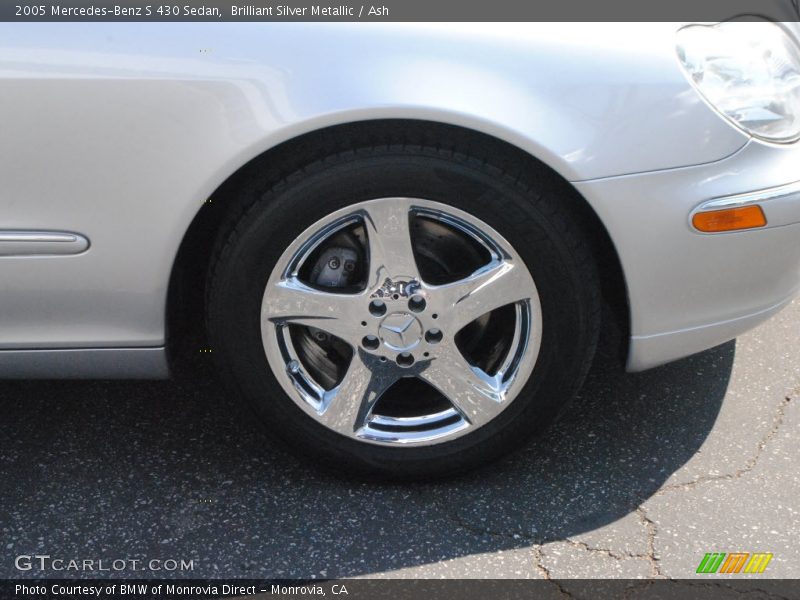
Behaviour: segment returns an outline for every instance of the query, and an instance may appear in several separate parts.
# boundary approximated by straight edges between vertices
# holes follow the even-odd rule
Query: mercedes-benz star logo
[[[380,334],[381,338],[385,344],[395,350],[404,351],[414,347],[420,342],[422,335],[422,327],[418,320],[411,314],[400,312],[396,312],[385,317],[380,327]]]

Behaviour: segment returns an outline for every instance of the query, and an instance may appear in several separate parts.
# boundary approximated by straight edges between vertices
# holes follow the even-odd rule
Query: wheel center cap
[[[397,351],[406,351],[418,345],[422,337],[423,329],[418,319],[411,314],[403,312],[395,312],[386,316],[381,323],[379,329],[379,335],[384,344],[390,348]]]

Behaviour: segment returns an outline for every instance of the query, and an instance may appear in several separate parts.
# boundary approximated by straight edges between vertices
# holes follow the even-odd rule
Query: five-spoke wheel
[[[543,429],[576,392],[592,359],[599,328],[599,286],[594,257],[569,190],[529,163],[513,163],[521,170],[510,174],[493,163],[503,157],[498,148],[470,147],[463,153],[425,144],[431,132],[422,124],[405,126],[396,139],[342,139],[343,147],[310,162],[280,180],[271,179],[279,170],[266,165],[262,175],[254,167],[220,231],[209,278],[208,328],[214,357],[226,378],[253,407],[267,429],[312,462],[350,473],[418,478],[473,468],[518,447],[534,433]]]
[[[426,200],[394,197],[364,201],[332,214],[314,224],[288,248],[275,267],[265,289],[261,313],[263,342],[270,366],[288,395],[315,420],[340,434],[381,444],[431,444],[454,438],[489,422],[512,402],[534,366],[541,338],[540,304],[534,280],[521,258],[500,234],[476,218],[454,208]],[[478,320],[488,323],[493,312],[506,308],[504,338],[485,342],[501,348],[502,355],[491,362],[490,368],[466,354],[458,335]],[[323,331],[326,344],[335,340],[350,348],[348,364],[339,366],[340,378],[318,377],[302,332]],[[394,402],[383,408],[380,398],[401,379],[412,377],[424,381],[442,396],[398,414]],[[425,246],[447,273],[435,273],[437,283],[431,283],[416,260],[415,243]],[[324,270],[343,270],[352,256],[351,278],[344,277],[331,286]],[[433,229],[445,241],[436,246],[425,232]],[[448,252],[459,259],[452,265],[447,265]],[[471,253],[458,254],[460,246],[473,249]],[[471,348],[484,342],[471,339]],[[354,246],[347,248],[342,240],[349,240]]]

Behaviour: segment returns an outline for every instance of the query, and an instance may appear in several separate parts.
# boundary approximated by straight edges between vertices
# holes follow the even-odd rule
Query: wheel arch
[[[619,349],[623,359],[626,353],[630,319],[626,282],[619,257],[607,229],[587,200],[556,170],[517,144],[475,129],[441,122],[418,119],[376,119],[350,122],[322,127],[298,134],[262,151],[235,170],[217,187],[196,213],[187,227],[172,265],[167,294],[165,335],[168,357],[173,368],[178,367],[188,358],[207,348],[204,326],[205,296],[205,281],[218,229],[231,210],[237,210],[234,200],[256,170],[276,183],[309,162],[336,152],[355,150],[362,143],[412,144],[438,146],[457,149],[460,153],[491,157],[496,166],[513,169],[523,177],[535,173],[546,177],[552,185],[559,186],[565,200],[580,219],[580,225],[590,239],[601,275],[605,307],[621,336],[622,343]]]

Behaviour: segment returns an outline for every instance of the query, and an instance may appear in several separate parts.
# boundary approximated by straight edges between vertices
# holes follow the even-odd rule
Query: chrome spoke
[[[398,378],[396,370],[392,368],[380,368],[377,358],[366,353],[362,350],[357,350],[354,354],[343,380],[336,388],[326,393],[322,412],[319,417],[321,423],[338,432],[348,436],[356,435],[363,426],[376,402],[381,396]]]
[[[417,266],[414,258],[410,232],[410,201],[402,198],[390,198],[372,202],[364,212],[364,219],[367,232],[369,252],[369,286],[379,286],[388,278],[400,278],[419,279]]]
[[[291,278],[279,282],[267,290],[262,307],[262,320],[278,324],[291,324],[315,327],[355,345],[352,322],[358,307],[357,303],[361,295],[339,294],[321,291],[310,287],[296,279]]]
[[[527,269],[520,261],[498,260],[485,266],[466,278],[455,282],[431,288],[431,294],[437,297],[441,305],[449,311],[449,328],[455,333],[471,322],[483,315],[503,306],[531,298],[536,294],[534,282]]]
[[[444,345],[427,367],[417,375],[436,388],[444,395],[472,426],[479,427],[493,418],[505,407],[503,394],[495,379],[469,364],[453,343]]]

